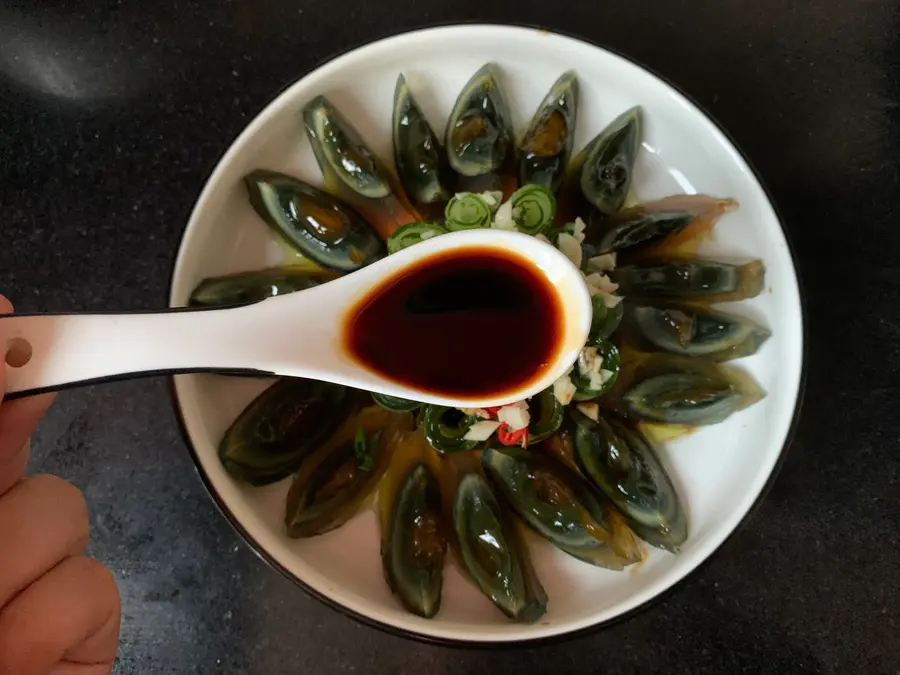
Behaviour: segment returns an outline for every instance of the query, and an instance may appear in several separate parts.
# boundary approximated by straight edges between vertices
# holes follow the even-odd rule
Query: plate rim
[[[202,468],[198,452],[189,434],[174,375],[167,377],[167,387],[179,430],[201,482],[220,513],[247,547],[269,567],[303,590],[307,595],[357,622],[395,636],[434,646],[509,650],[568,642],[627,621],[681,590],[688,581],[704,568],[752,520],[767,497],[784,464],[796,437],[806,392],[808,355],[808,321],[806,295],[794,245],[779,209],[760,173],[744,151],[718,119],[686,92],[667,78],[635,58],[584,36],[563,30],[524,22],[487,22],[472,19],[430,23],[405,30],[383,32],[369,39],[357,41],[318,60],[306,71],[276,91],[243,128],[229,142],[214,163],[194,201],[188,220],[184,226],[169,273],[165,304],[171,308],[175,280],[189,226],[215,173],[240,139],[283,94],[305,77],[345,55],[394,38],[437,30],[467,27],[532,30],[538,33],[554,35],[583,43],[619,58],[651,75],[684,99],[712,124],[744,163],[759,186],[774,214],[782,232],[795,277],[800,314],[799,380],[794,408],[782,446],[766,480],[753,502],[735,526],[713,550],[684,576],[640,604],[613,617],[579,628],[539,637],[527,637],[493,640],[474,640],[433,635],[399,627],[354,610],[327,596],[293,574],[267,552],[239,521]]]

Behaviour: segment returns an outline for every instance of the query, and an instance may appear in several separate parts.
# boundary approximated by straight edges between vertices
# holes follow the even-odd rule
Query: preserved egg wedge
[[[311,288],[339,276],[318,266],[290,265],[205,278],[192,292],[189,301],[189,306],[224,306],[254,303],[270,297],[283,295]]]
[[[707,304],[741,300],[754,297],[762,291],[765,281],[765,267],[761,260],[756,260],[743,264],[734,264],[709,260],[689,259],[671,259],[628,265],[611,270],[608,275],[613,282],[619,285],[618,292],[629,299],[678,299],[686,302]]]
[[[452,195],[452,174],[443,148],[412,94],[406,79],[401,73],[395,88],[393,115],[393,153],[399,179],[406,194],[413,204],[427,219],[434,220],[440,218],[446,203]]]
[[[351,411],[354,402],[349,390],[341,385],[300,378],[282,378],[266,389],[245,408],[224,434],[218,449],[219,458],[227,472],[238,480],[258,486],[276,482],[292,474],[301,464],[306,456],[335,431]]]
[[[608,569],[619,570],[641,560],[638,546],[621,540],[624,534],[621,530],[615,533],[620,538],[613,547],[614,533],[600,498],[594,495],[582,477],[549,454],[516,447],[486,448],[481,455],[484,470],[512,510],[535,532],[563,551],[582,561]],[[619,555],[624,551],[627,557]]]
[[[303,118],[309,140],[324,178],[326,188],[356,208],[385,241],[400,226],[422,220],[421,216],[409,202],[397,180],[379,158],[367,147],[357,129],[323,96],[317,96],[303,108]]]
[[[386,256],[385,244],[357,212],[325,192],[291,176],[273,171],[257,170],[246,176],[244,180],[251,204],[258,214],[282,240],[305,256],[328,268],[342,273],[355,271]]]
[[[591,255],[619,251],[630,258],[643,260],[664,257],[681,257],[693,255],[698,244],[712,229],[723,215],[736,209],[738,205],[735,200],[717,198],[701,194],[669,196],[625,209],[611,216],[594,209],[589,216],[585,243],[592,251]]]
[[[386,582],[403,606],[412,613],[430,619],[440,610],[444,561],[448,544],[442,525],[442,503],[440,487],[435,470],[438,461],[419,430],[406,434],[392,456],[391,463],[379,486],[379,511],[381,530],[381,559]]]
[[[627,303],[626,316],[622,331],[622,338],[630,347],[647,352],[666,352],[682,356],[701,357],[714,361],[722,362],[755,354],[771,335],[771,331],[750,320],[703,308],[685,304],[659,303]]]
[[[643,356],[625,367],[607,402],[634,419],[680,425],[699,426],[716,424],[763,399],[766,394],[750,375],[738,368],[721,365],[703,358],[693,358],[662,353]]]
[[[488,597],[501,612],[514,621],[534,623],[546,613],[547,596],[531,565],[529,554],[515,523],[502,507],[484,476],[476,471],[462,473],[453,495],[451,516],[455,542],[461,567],[468,577],[482,593]]]
[[[631,189],[635,163],[642,141],[642,114],[640,106],[636,106],[623,113],[612,122],[592,141],[585,157],[580,176],[580,186],[583,195],[594,207],[603,213],[610,214],[618,212],[624,205]]]
[[[516,188],[516,151],[509,108],[499,83],[499,75],[495,65],[488,63],[478,70],[466,84],[457,99],[449,117],[445,135],[445,146],[450,166],[459,175],[458,189],[477,193],[494,190],[501,190],[505,200]]]
[[[654,449],[638,431],[629,428],[613,417],[599,417],[596,422],[574,409],[570,414],[575,422],[574,439],[574,454],[582,473],[598,487],[618,508],[635,534],[651,545],[676,553],[687,538],[688,530],[687,520],[678,495],[672,482]]]
[[[633,168],[640,145],[640,108],[633,108],[624,113],[593,138],[575,155],[565,171],[557,193],[557,208],[554,224],[558,229],[578,217],[587,218],[593,210],[607,216],[615,213],[633,199],[631,187]]]
[[[338,528],[356,514],[364,501],[373,491],[388,465],[405,429],[411,428],[411,418],[407,415],[395,415],[375,406],[370,406],[348,420],[331,439],[303,461],[290,487],[285,508],[285,527],[290,538],[304,538],[320,535]]]
[[[520,145],[519,154],[519,180],[521,185],[537,184],[555,193],[562,183],[572,151],[576,127],[579,89],[577,75],[573,69],[562,74],[551,87],[539,106]]]

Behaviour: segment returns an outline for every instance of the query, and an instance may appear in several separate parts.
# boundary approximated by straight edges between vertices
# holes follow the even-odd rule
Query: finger
[[[22,675],[43,675],[59,664],[69,662],[75,665],[94,665],[111,663],[115,655],[120,609],[120,602],[116,585],[109,571],[101,564],[84,556],[74,556],[65,559],[18,596],[0,612],[0,671]]]
[[[5,390],[5,372],[6,366],[5,362],[6,350],[7,349],[4,325],[0,320],[0,358],[0,386],[0,400],[2,400],[2,394]],[[13,313],[14,309],[10,301],[4,296],[0,294],[0,315],[9,314]]]
[[[66,653],[64,657],[65,661],[73,666],[80,666],[89,667],[100,665],[111,665],[114,660],[119,642],[119,635],[121,620],[121,601],[116,583],[106,567],[96,563],[106,572],[105,593],[104,603],[113,607],[112,613],[108,614],[106,621],[98,626],[86,639]]]
[[[84,552],[89,532],[87,509],[82,493],[71,484],[51,475],[40,475],[23,480],[0,500],[0,607],[4,606],[15,596],[67,557]]]
[[[0,407],[0,497],[19,481],[24,473],[28,456],[27,447],[29,438],[37,423],[55,399],[55,394],[45,394],[38,396],[3,403]]]
[[[28,457],[27,446],[28,438],[39,420],[56,397],[53,393],[0,404],[0,496],[10,489],[23,475]],[[0,401],[4,390],[6,341],[3,335],[2,322],[0,322]],[[12,313],[15,309],[6,297],[0,294],[0,315]]]

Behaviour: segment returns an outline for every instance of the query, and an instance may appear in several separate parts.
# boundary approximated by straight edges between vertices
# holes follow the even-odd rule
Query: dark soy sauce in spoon
[[[401,270],[375,287],[349,312],[344,329],[344,344],[353,357],[370,369],[395,382],[430,393],[463,399],[479,396],[500,395],[522,388],[542,376],[558,355],[563,328],[563,308],[555,288],[531,261],[498,249],[481,246],[441,252]]]

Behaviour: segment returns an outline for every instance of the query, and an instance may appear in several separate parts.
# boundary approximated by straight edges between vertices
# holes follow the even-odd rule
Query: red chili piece
[[[511,430],[508,424],[504,423],[497,429],[497,437],[500,442],[505,445],[520,445],[524,448],[527,448],[527,435],[528,429],[526,428],[514,431]]]

